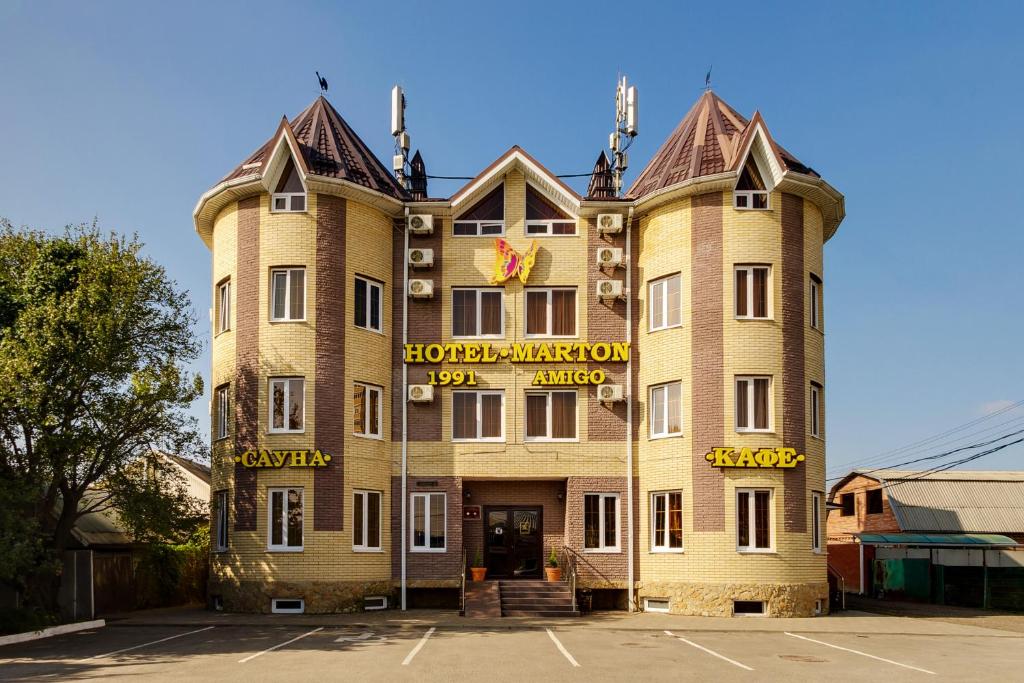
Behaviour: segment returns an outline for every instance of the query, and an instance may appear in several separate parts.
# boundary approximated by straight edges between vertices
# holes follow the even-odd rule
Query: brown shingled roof
[[[684,181],[736,169],[739,161],[738,157],[746,147],[746,141],[753,129],[752,122],[759,119],[758,115],[750,122],[709,89],[700,97],[633,183],[627,194],[628,198],[637,198]],[[800,173],[817,176],[815,172],[773,142],[773,146],[785,168]]]
[[[288,124],[298,143],[306,165],[312,175],[346,180],[396,198],[405,198],[406,192],[327,100],[321,96]],[[270,139],[225,177],[225,181],[256,174],[260,171],[273,147],[276,136]]]

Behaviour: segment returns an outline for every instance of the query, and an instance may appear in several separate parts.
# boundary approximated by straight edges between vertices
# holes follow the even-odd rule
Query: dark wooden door
[[[107,553],[95,552],[93,559],[93,571],[95,610],[97,616],[131,610],[135,608],[135,585],[131,557],[130,553]]]
[[[484,543],[485,549],[485,563],[488,569],[488,578],[540,578],[542,571],[543,543],[542,528],[542,507],[506,506],[506,507],[485,507]]]

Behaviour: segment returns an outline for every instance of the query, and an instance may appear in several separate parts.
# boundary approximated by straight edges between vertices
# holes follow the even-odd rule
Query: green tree
[[[20,510],[19,514],[0,514],[0,534],[22,538],[16,560],[0,564],[0,579],[21,576],[42,566],[38,545],[40,537],[53,554],[68,548],[75,522],[83,513],[112,507],[137,538],[159,538],[175,542],[184,539],[205,514],[186,494],[184,483],[154,451],[188,454],[204,453],[196,422],[186,411],[203,392],[201,377],[187,373],[186,365],[197,358],[202,347],[194,331],[196,320],[188,298],[157,263],[142,255],[139,240],[100,232],[95,224],[70,228],[58,236],[27,229],[15,230],[8,221],[0,218],[0,483],[0,503],[9,498]]]

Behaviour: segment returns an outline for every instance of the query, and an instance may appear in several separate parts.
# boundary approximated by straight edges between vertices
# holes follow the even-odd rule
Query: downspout
[[[633,444],[632,438],[633,422],[632,406],[633,402],[632,361],[632,319],[631,292],[632,278],[631,230],[634,207],[629,205],[626,228],[626,282],[624,287],[626,304],[626,340],[630,350],[626,366],[626,421],[627,515],[628,611],[635,611],[634,553]]]
[[[400,599],[402,612],[407,609],[407,507],[408,441],[407,437],[408,417],[408,367],[405,361],[405,351],[408,340],[408,273],[409,267],[408,260],[409,238],[408,226],[410,210],[407,204],[404,209],[405,219],[403,235],[402,342],[402,352],[401,437],[401,495],[400,512],[401,516],[400,529],[401,538],[400,549],[401,553],[400,566]]]
[[[859,595],[865,595],[865,553],[863,540],[859,544]]]

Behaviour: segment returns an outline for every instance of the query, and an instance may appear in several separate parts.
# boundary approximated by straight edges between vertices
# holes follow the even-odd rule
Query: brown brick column
[[[315,399],[315,430],[316,448],[331,454],[333,459],[327,467],[317,469],[314,474],[314,493],[313,528],[317,531],[342,531],[344,524],[344,472],[345,402],[346,389],[344,368],[346,311],[346,199],[320,193],[317,197],[315,311],[316,318],[314,395]]]
[[[783,393],[783,438],[785,447],[796,448],[798,453],[804,453],[806,445],[806,396],[808,391],[805,370],[805,311],[804,298],[806,274],[804,267],[804,200],[798,196],[783,193],[781,214],[782,268]],[[806,532],[806,466],[806,462],[784,473],[784,525],[787,532]]]
[[[720,447],[725,427],[724,403],[723,238],[723,213],[722,192],[694,196],[691,207],[691,255],[692,267],[690,300],[692,304],[692,419],[693,447],[692,451],[693,525],[695,531],[724,531],[724,475],[719,469],[710,467],[704,457],[715,445]]]
[[[257,196],[238,201],[237,238],[236,311],[235,448],[240,451],[258,448],[259,342],[260,256],[260,198]],[[235,464],[234,480],[235,531],[256,531],[257,471]]]
[[[596,266],[597,250],[604,247],[625,248],[625,232],[615,235],[600,235],[597,230],[597,218],[586,219],[588,248],[587,257],[587,277],[586,290],[578,294],[587,301],[587,338],[590,342],[621,341],[625,338],[625,302],[621,300],[601,300],[596,295],[596,286],[600,279],[624,279],[626,270],[622,267],[603,269]],[[622,442],[625,436],[626,402],[603,404],[598,401],[596,385],[583,388],[588,394],[588,408],[587,415],[589,440],[596,442],[603,441]],[[589,370],[602,369],[606,374],[606,382],[610,384],[626,384],[625,363],[600,363],[592,362],[587,364]],[[632,353],[636,362],[634,342]]]

